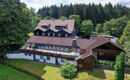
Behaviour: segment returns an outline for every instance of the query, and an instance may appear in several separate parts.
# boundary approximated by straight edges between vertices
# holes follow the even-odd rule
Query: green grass
[[[69,79],[64,79],[60,74],[60,68],[58,67],[51,66],[42,64],[40,63],[34,62],[27,60],[23,60],[13,59],[15,60],[11,59],[13,60],[6,60],[5,62],[9,64],[11,64],[18,67],[28,71],[37,75],[47,80],[67,80]],[[97,69],[93,70],[95,71],[83,71],[79,72],[77,76],[74,80],[114,80],[114,71],[109,70]],[[127,77],[129,78],[125,80],[130,80],[130,76]]]
[[[29,75],[22,72],[20,72],[12,68],[2,64],[0,64],[0,80],[38,80],[38,79],[34,77]]]

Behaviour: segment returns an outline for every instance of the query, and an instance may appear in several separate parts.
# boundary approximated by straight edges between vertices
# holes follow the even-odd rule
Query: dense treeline
[[[96,4],[87,4],[89,5],[83,4],[79,4],[71,5],[73,4],[67,5],[63,5],[65,6],[61,5],[62,6],[58,7],[54,5],[50,7],[44,7],[40,9],[39,9],[37,13],[41,15],[44,18],[54,18],[56,19],[61,17],[62,16],[69,17],[71,15],[76,14],[74,15],[79,15],[81,19],[81,21],[84,20],[93,20],[91,21],[95,24],[94,25],[98,23],[104,23],[106,21],[111,19],[112,18],[116,18],[121,17],[125,15],[127,15],[130,13],[128,12],[129,10],[130,9],[125,6],[120,6],[122,5],[118,4],[114,6],[113,7],[111,3],[108,3],[110,4],[106,4],[104,7],[102,4],[94,5]]]

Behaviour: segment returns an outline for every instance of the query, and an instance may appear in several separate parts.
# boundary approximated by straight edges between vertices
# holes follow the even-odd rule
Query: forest
[[[104,7],[102,4],[77,4],[71,5],[73,4],[67,5],[63,5],[65,6],[61,5],[62,6],[58,7],[55,5],[48,7],[44,7],[40,9],[39,9],[37,13],[41,15],[43,19],[44,17],[45,19],[49,18],[52,18],[57,19],[63,16],[68,18],[71,15],[76,14],[74,15],[79,15],[81,19],[81,21],[84,20],[89,20],[87,19],[93,20],[91,21],[95,24],[100,23],[104,23],[106,21],[111,19],[112,18],[116,18],[121,17],[125,15],[128,15],[129,13],[130,8],[129,8],[125,6],[123,6],[119,4],[113,6],[110,2],[108,5],[107,3]]]

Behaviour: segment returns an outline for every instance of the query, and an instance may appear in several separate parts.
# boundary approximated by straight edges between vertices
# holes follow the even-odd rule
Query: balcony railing
[[[66,52],[53,50],[42,49],[34,48],[30,48],[28,47],[25,49],[29,50],[33,50],[43,52],[55,54],[62,54],[66,55],[79,56],[76,54],[71,53],[73,52]]]
[[[36,44],[32,43],[34,44],[28,44],[27,47],[32,48],[38,49],[49,50],[57,51],[66,52],[72,52],[72,51],[71,47],[59,46],[54,45],[40,44]]]

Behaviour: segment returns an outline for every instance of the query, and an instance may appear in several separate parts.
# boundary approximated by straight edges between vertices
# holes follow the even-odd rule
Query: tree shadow
[[[44,80],[44,78],[42,77],[46,72],[46,70],[44,68],[47,66],[41,62],[33,61],[30,62],[26,64],[31,66],[30,67],[33,69],[33,72],[31,73],[35,74],[40,77]],[[35,71],[35,72],[34,73],[34,71]]]
[[[88,73],[88,75],[94,76],[94,77],[102,79],[106,79],[106,75],[104,71],[104,69],[95,69],[92,71],[87,71]]]

